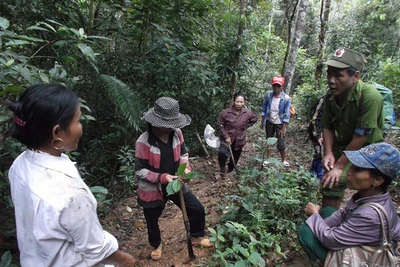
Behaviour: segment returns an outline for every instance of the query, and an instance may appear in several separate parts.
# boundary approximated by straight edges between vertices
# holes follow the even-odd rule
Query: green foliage
[[[348,1],[332,2],[332,6],[330,20],[334,27],[330,27],[330,32],[327,51],[333,52],[336,49],[341,46],[349,47],[362,53],[368,61],[363,71],[365,81],[370,79],[378,66],[378,62],[397,55],[398,51],[397,41],[398,43],[399,24],[398,15],[400,11],[400,5],[398,1],[377,0],[369,1],[358,0],[356,1]]]
[[[110,95],[110,99],[115,102],[121,114],[127,121],[136,131],[140,131],[141,118],[140,113],[142,109],[142,101],[138,98],[136,93],[127,85],[121,81],[114,77],[106,75],[100,75],[100,80],[103,84],[104,88],[107,90]]]
[[[0,267],[17,267],[18,265],[12,263],[12,256],[10,251],[6,251],[1,257],[0,262]]]
[[[118,160],[120,164],[120,165],[117,176],[122,179],[128,184],[130,188],[134,188],[135,180],[135,151],[128,146],[122,146],[117,155]]]
[[[9,93],[18,94],[23,90],[22,86],[32,85],[38,83],[44,83],[55,82],[64,83],[71,86],[81,79],[81,76],[69,77],[65,67],[80,60],[87,60],[93,68],[98,69],[95,65],[95,59],[96,55],[88,42],[99,37],[100,36],[87,36],[82,28],[78,30],[66,26],[54,20],[41,21],[26,29],[26,34],[18,34],[4,28],[8,22],[6,18],[1,18],[4,26],[0,33],[0,46],[3,50],[0,54],[0,85],[2,89],[1,94],[5,95]],[[48,54],[43,57],[54,59],[52,60],[47,60],[44,65],[41,61],[43,51]],[[59,53],[54,54],[52,49],[57,49]]]
[[[400,67],[398,62],[395,62],[389,58],[384,61],[379,62],[379,66],[376,71],[370,78],[375,81],[379,84],[381,84],[388,88],[392,90],[393,94],[394,107],[398,115],[400,111],[399,106],[400,108]]]
[[[110,200],[107,200],[106,197],[108,193],[108,190],[105,188],[101,186],[94,186],[89,188],[95,197],[98,203],[99,207],[103,206],[102,205],[110,203]]]
[[[304,206],[309,202],[317,202],[318,182],[314,175],[303,169],[283,174],[274,168],[270,168],[266,171],[248,170],[247,175],[242,174],[241,179],[238,183],[237,188],[229,198],[227,212],[221,218],[222,224],[215,229],[210,229],[211,239],[215,243],[216,253],[212,256],[216,259],[215,266],[231,266],[242,261],[251,266],[265,266],[265,264],[257,265],[255,258],[250,259],[250,255],[261,255],[265,258],[272,258],[276,254],[283,256],[283,250],[296,243],[297,229],[307,216],[302,215]]]
[[[170,96],[179,100],[182,112],[192,116],[192,124],[184,129],[186,144],[190,147],[191,155],[199,153],[200,149],[196,134],[208,123],[213,124],[221,110],[229,105],[233,74],[237,79],[236,91],[241,90],[247,95],[247,106],[256,111],[260,110],[262,96],[270,87],[271,76],[279,74],[285,54],[287,32],[284,3],[277,1],[246,1],[245,16],[240,16],[238,2],[213,0],[183,1],[152,1],[146,0],[128,1],[104,0],[96,1],[21,1],[5,0],[0,3],[0,48],[0,131],[4,132],[11,114],[6,109],[5,101],[14,100],[24,87],[39,82],[61,82],[72,88],[87,102],[81,106],[91,106],[90,115],[84,114],[87,123],[78,150],[71,154],[78,162],[83,177],[89,185],[98,184],[110,189],[110,194],[98,193],[100,201],[115,201],[131,193],[134,182],[134,142],[144,127],[139,116],[161,96]],[[329,56],[338,46],[346,46],[363,53],[368,61],[364,74],[365,80],[373,80],[392,89],[397,110],[399,95],[398,35],[399,23],[398,16],[400,5],[398,1],[376,0],[365,2],[357,1],[333,1],[325,57]],[[280,251],[281,247],[274,241],[283,239],[277,226],[266,225],[267,221],[279,221],[292,232],[293,228],[286,217],[272,218],[271,211],[280,208],[274,198],[290,197],[290,203],[282,202],[286,212],[295,210],[300,192],[313,189],[305,189],[295,183],[282,184],[291,188],[287,190],[275,184],[267,184],[265,176],[284,178],[286,174],[264,172],[262,167],[263,156],[254,157],[260,168],[249,170],[240,182],[244,192],[236,192],[235,204],[242,205],[240,212],[247,216],[248,221],[238,223],[227,219],[221,226],[220,236],[226,236],[227,228],[242,241],[230,251],[224,249],[231,241],[222,242],[217,253],[227,253],[227,266],[235,259],[237,265],[263,265],[256,260],[263,252]],[[315,50],[319,24],[319,1],[314,1],[307,17],[308,22],[298,54],[292,89],[292,98],[297,112],[296,119],[307,121],[315,101],[326,92],[326,83],[314,89]],[[15,140],[6,140],[0,151],[0,201],[11,207],[7,171],[13,160],[24,148]],[[251,206],[252,195],[262,194],[261,203]],[[271,192],[257,186],[277,186],[279,192]],[[265,152],[265,143],[256,145],[259,153]],[[233,54],[240,51],[239,62],[233,62]],[[238,25],[243,25],[243,35],[238,39]],[[255,223],[262,231],[256,232],[250,222]],[[195,172],[185,175],[185,179],[197,176]],[[271,205],[271,210],[265,210],[262,205]],[[281,166],[277,160],[274,165],[277,170]],[[220,254],[218,261],[223,262],[224,256]],[[247,184],[258,189],[246,189]],[[294,174],[286,180],[295,180]]]
[[[2,146],[0,146],[0,160],[1,164],[0,165],[0,204],[5,207],[9,209],[13,209],[13,202],[12,204],[10,189],[8,177],[8,170],[11,165],[13,161],[25,148],[22,144],[17,141],[12,139],[8,139],[4,141]],[[8,123],[0,123],[0,132],[5,132],[8,128]]]
[[[168,195],[172,195],[178,193],[181,188],[181,179],[183,180],[187,180],[197,178],[201,178],[201,175],[197,172],[193,172],[185,173],[187,163],[183,163],[181,164],[180,164],[177,171],[176,176],[178,176],[178,179],[176,179],[168,183],[166,190]]]
[[[312,108],[317,102],[319,98],[326,94],[327,90],[325,88],[317,90],[315,89],[314,84],[301,84],[296,90],[294,97],[296,100],[296,112],[298,112],[298,114],[297,119],[303,122],[308,121],[311,117],[313,112]]]
[[[239,223],[228,221],[222,226],[217,226],[217,231],[212,228],[208,228],[211,234],[210,241],[214,243],[217,252],[212,256],[217,259],[217,262],[210,263],[211,265],[220,266],[265,266],[265,261],[257,251],[261,251],[265,252],[265,249],[268,248],[267,239],[262,242],[256,240],[253,233],[249,232],[245,226]],[[223,248],[226,247],[226,251],[221,251],[220,248]],[[227,248],[225,243],[229,243],[232,242]],[[226,240],[225,235],[230,238]]]
[[[173,180],[173,181],[168,183],[166,190],[168,195],[172,195],[178,193],[181,188],[181,176],[183,179],[185,175],[185,171],[187,163],[183,163],[179,165],[176,175],[178,176],[178,179]]]
[[[167,191],[167,195],[171,195],[175,194],[179,192],[180,189],[181,191],[181,183],[180,179],[176,179],[168,183],[166,190]]]
[[[179,165],[176,175],[179,176],[181,176],[185,174],[185,171],[187,163],[183,163]]]

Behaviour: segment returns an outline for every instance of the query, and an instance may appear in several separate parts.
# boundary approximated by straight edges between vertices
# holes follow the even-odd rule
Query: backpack
[[[375,86],[382,96],[383,100],[384,120],[384,130],[386,130],[390,129],[393,124],[393,114],[394,108],[393,99],[393,95],[392,91],[388,88],[382,85],[381,85],[374,82],[371,83]]]
[[[291,103],[290,110],[290,118],[293,118],[295,116],[296,112],[294,107]]]
[[[291,104],[290,107],[289,111],[290,113],[290,118],[293,118],[295,116],[296,112],[293,104]],[[286,105],[286,101],[291,100],[291,96],[290,98],[287,94],[284,101],[285,106]]]
[[[388,88],[384,86],[374,82],[370,83],[378,90],[382,97],[383,101],[383,110],[384,122],[383,133],[385,137],[387,130],[389,130],[394,123],[395,117],[393,99],[393,95],[392,91]],[[359,102],[361,103],[362,99],[362,92],[361,90],[359,98]]]

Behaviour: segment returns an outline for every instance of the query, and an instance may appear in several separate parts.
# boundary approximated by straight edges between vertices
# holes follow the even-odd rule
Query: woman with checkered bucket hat
[[[329,207],[322,208],[312,203],[308,203],[305,209],[305,213],[310,216],[303,225],[299,228],[298,237],[300,243],[310,260],[322,266],[330,250],[335,251],[357,246],[364,245],[375,247],[381,247],[383,238],[380,216],[374,208],[368,205],[372,204],[379,204],[387,212],[390,228],[390,238],[392,242],[391,250],[397,253],[396,245],[400,235],[400,224],[396,209],[389,193],[389,187],[393,180],[397,179],[400,168],[400,152],[393,146],[386,143],[375,143],[355,151],[344,151],[350,162],[350,166],[347,172],[346,182],[348,188],[357,191],[347,203],[346,207],[339,210]],[[383,224],[388,225],[385,219]]]
[[[161,260],[163,246],[161,236],[158,220],[168,200],[170,200],[179,207],[181,207],[179,194],[167,195],[166,188],[169,182],[179,178],[175,175],[180,164],[186,163],[186,168],[185,173],[189,173],[192,170],[188,160],[188,151],[185,144],[182,132],[180,129],[190,124],[191,118],[187,115],[181,114],[178,101],[169,97],[161,97],[155,101],[154,107],[145,112],[142,119],[148,123],[148,129],[140,136],[136,142],[136,149],[135,153],[136,161],[135,168],[136,172],[138,203],[143,209],[148,231],[148,238],[150,245],[154,247],[150,257],[154,260]],[[190,225],[190,232],[193,245],[200,245],[203,247],[212,247],[209,239],[205,238],[205,214],[204,207],[184,183],[182,187],[185,205]]]

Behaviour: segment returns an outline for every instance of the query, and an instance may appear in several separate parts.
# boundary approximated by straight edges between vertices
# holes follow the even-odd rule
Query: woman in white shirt
[[[11,136],[27,146],[27,150],[20,154],[11,167],[9,173],[12,199],[14,204],[20,260],[21,265],[30,267],[47,266],[103,266],[107,264],[115,264],[119,266],[135,266],[135,260],[132,256],[119,250],[116,238],[107,232],[103,230],[96,213],[97,203],[91,192],[81,178],[75,164],[63,152],[77,150],[79,140],[82,134],[81,113],[77,95],[64,86],[56,84],[39,84],[30,87],[23,92],[17,101],[9,107],[13,112],[13,124],[11,128]]]

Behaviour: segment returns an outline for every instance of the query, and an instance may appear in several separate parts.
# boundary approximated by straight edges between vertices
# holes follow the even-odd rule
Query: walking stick
[[[181,211],[182,209],[184,223],[186,231],[187,242],[188,252],[190,260],[192,260],[196,258],[195,254],[194,253],[192,243],[190,231],[190,226],[186,210],[184,198],[182,188],[179,191],[179,196],[181,207]]]
[[[239,175],[239,172],[237,168],[233,154],[231,147],[230,143],[229,145],[228,143],[229,152],[230,150],[231,160],[232,160],[236,175]]]

